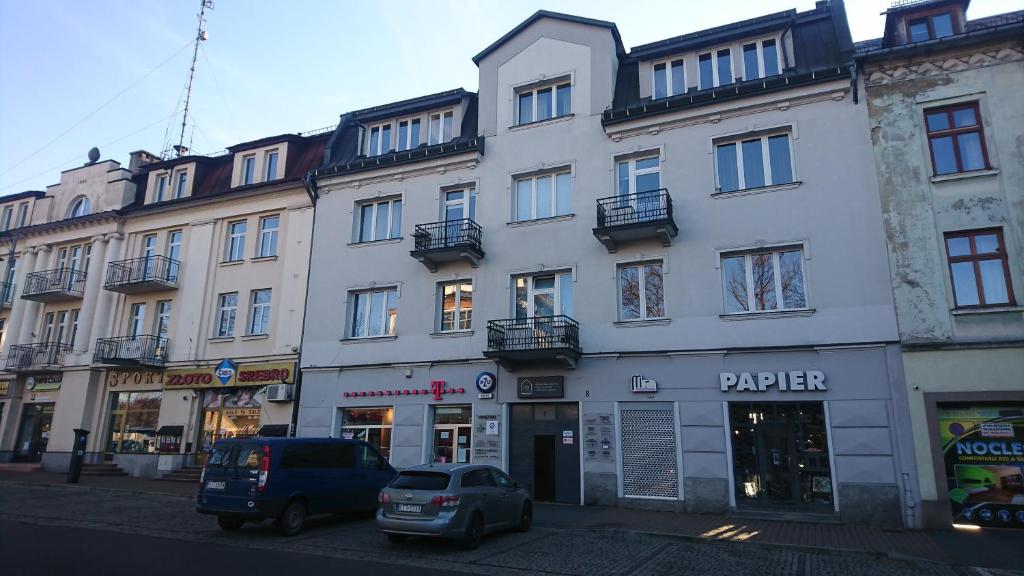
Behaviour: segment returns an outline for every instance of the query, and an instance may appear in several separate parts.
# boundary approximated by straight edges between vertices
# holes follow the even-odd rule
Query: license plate
[[[422,505],[406,504],[397,504],[397,511],[399,512],[418,513],[422,513]]]
[[[207,489],[219,490],[223,490],[225,487],[225,481],[211,481],[207,483]]]

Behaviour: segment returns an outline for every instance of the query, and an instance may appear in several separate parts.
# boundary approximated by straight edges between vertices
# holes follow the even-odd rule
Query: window
[[[244,248],[247,222],[243,220],[234,222],[228,223],[228,240],[226,250],[226,261],[239,261],[244,259]]]
[[[71,330],[68,341],[68,344],[73,347],[75,343],[79,326],[80,314],[80,309],[75,309],[71,311]]]
[[[83,196],[75,200],[72,204],[69,216],[72,218],[88,215],[91,211],[91,204],[89,199]]]
[[[775,39],[767,39],[759,42],[748,43],[743,46],[743,79],[749,80],[777,75],[780,70],[779,54]]]
[[[571,176],[569,171],[559,173],[516,179],[515,213],[515,221],[524,221],[571,214]]]
[[[131,316],[129,328],[129,336],[136,337],[144,334],[145,330],[144,326],[146,310],[146,303],[137,303],[132,305],[131,310]]]
[[[949,12],[943,12],[928,16],[912,19],[907,22],[909,42],[920,42],[950,36],[955,33],[952,14]]]
[[[10,229],[13,217],[13,206],[7,206],[3,208],[2,217],[0,217],[0,231],[5,231]]]
[[[219,295],[218,308],[216,337],[233,337],[237,308],[238,293],[226,293]]]
[[[168,175],[162,174],[157,177],[157,183],[154,201],[159,202],[164,201],[166,194],[168,182]]]
[[[555,117],[559,117],[571,114],[571,84],[567,82],[554,85],[550,85],[533,89],[522,90],[517,93],[517,124],[525,124],[542,121]]]
[[[366,156],[374,156],[387,153],[391,147],[391,123],[370,127],[367,141],[366,152]]]
[[[393,421],[393,407],[381,408],[346,408],[342,410],[341,427],[340,432],[342,438],[362,440],[367,442],[378,450],[386,458],[390,456],[391,432]]]
[[[177,281],[181,256],[182,230],[168,231],[167,242],[167,250],[166,255],[171,260],[168,264],[168,274],[167,279]]]
[[[186,186],[187,180],[187,171],[182,170],[176,173],[177,178],[174,193],[174,199],[180,199],[185,197]]]
[[[573,309],[572,275],[569,271],[560,273],[531,276],[521,276],[515,278],[515,299],[514,304],[515,318],[519,319],[539,316],[572,315]]]
[[[665,314],[663,283],[663,266],[661,261],[624,265],[618,267],[619,287],[619,320],[642,320],[664,318]]]
[[[966,308],[1005,305],[1012,305],[1014,301],[1010,278],[1007,254],[1001,230],[986,230],[951,233],[946,233],[945,238],[947,255],[956,308]]]
[[[433,443],[431,453],[431,461],[446,463],[466,463],[471,461],[472,435],[472,407],[468,405],[434,406]]]
[[[983,131],[980,120],[980,111],[977,102],[925,110],[926,126],[934,172],[935,176],[987,169],[989,167]]]
[[[67,331],[69,311],[65,310],[57,313],[57,324],[54,342],[59,342],[64,343],[68,333]]]
[[[248,185],[254,183],[255,173],[255,163],[256,159],[254,155],[243,156],[242,163],[242,172],[241,185]]]
[[[153,234],[143,236],[142,243],[142,252],[141,256],[146,259],[143,263],[143,278],[149,279],[153,277],[155,264],[154,259],[156,252],[157,235]]]
[[[278,169],[279,152],[276,150],[266,151],[264,158],[264,181],[271,181],[277,179]]]
[[[350,326],[350,337],[355,338],[390,336],[395,335],[397,316],[397,288],[388,288],[380,290],[361,291],[352,293],[352,318]]]
[[[634,202],[629,199],[630,195],[656,191],[660,189],[660,162],[657,156],[617,161],[616,178],[617,195],[623,198],[622,205]]]
[[[250,321],[248,335],[262,335],[269,334],[269,328],[271,308],[271,289],[252,290],[251,297]]]
[[[472,329],[473,291],[472,281],[460,281],[440,285],[440,321],[439,332],[447,332],[466,331]]]
[[[258,251],[258,257],[269,257],[277,255],[277,246],[279,226],[279,215],[274,215],[261,218],[260,223],[260,233]]]
[[[449,190],[444,193],[444,204],[443,209],[445,221],[458,221],[464,219],[474,220],[477,197],[476,187],[471,187],[467,189]]]
[[[287,446],[282,454],[280,468],[285,469],[350,469],[355,467],[357,446],[353,444],[327,443],[323,444],[306,443]]]
[[[359,217],[358,229],[359,228],[358,242],[363,242],[399,238],[401,233],[402,205],[402,199],[393,199],[361,204],[358,211]]]
[[[169,300],[157,301],[157,313],[155,331],[157,338],[167,338],[169,333],[169,324],[171,308],[171,301]]]
[[[398,151],[410,150],[418,147],[420,143],[420,126],[421,122],[419,118],[403,120],[398,123],[397,142],[396,147]]]
[[[6,274],[4,278],[5,283],[2,287],[2,293],[0,293],[0,302],[12,305],[14,296],[15,288],[14,282],[16,277],[16,271],[18,260],[16,257],[11,257],[7,265]]]
[[[807,307],[805,290],[802,249],[797,248],[787,248],[781,250],[722,255],[723,287],[726,313],[765,312],[782,310],[803,309]]]
[[[429,145],[434,145],[444,143],[450,141],[453,137],[453,111],[446,111],[431,114],[429,118],[428,131],[429,140],[428,141]]]
[[[732,84],[733,80],[731,52],[729,49],[724,49],[703,54],[698,57],[699,87],[702,90],[714,87]]]
[[[652,95],[654,99],[658,99],[681,94],[686,92],[684,60],[681,59],[654,63],[652,70]]]
[[[111,394],[110,412],[107,439],[107,451],[114,453],[150,453],[155,454],[158,450],[156,434],[162,393],[158,391],[150,392],[123,392]]]
[[[717,181],[717,191],[726,192],[793,182],[793,166],[789,133],[762,136],[716,145]]]
[[[28,207],[29,207],[28,203],[21,203],[18,207],[16,226],[18,227],[22,227],[26,225]]]

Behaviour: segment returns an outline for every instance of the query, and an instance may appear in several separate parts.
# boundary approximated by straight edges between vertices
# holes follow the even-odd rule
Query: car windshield
[[[391,484],[390,487],[397,489],[418,490],[443,490],[447,488],[450,480],[450,475],[444,472],[424,471],[406,471],[400,473]]]

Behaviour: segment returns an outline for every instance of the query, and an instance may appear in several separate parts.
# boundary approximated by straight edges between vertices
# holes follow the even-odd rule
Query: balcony
[[[571,369],[575,367],[581,355],[579,340],[579,324],[569,316],[559,315],[511,319],[493,320],[488,322],[487,347],[484,356],[496,360],[509,370],[514,370],[524,365],[536,363],[542,364],[549,363],[562,364]]]
[[[71,346],[60,342],[42,342],[33,344],[17,345],[12,345],[9,349],[5,366],[5,370],[12,372],[29,372],[53,370],[60,370],[62,366],[65,355],[71,352]]]
[[[479,261],[485,256],[481,246],[482,228],[471,219],[461,219],[417,225],[414,231],[415,249],[409,253],[426,266],[431,272],[435,272],[439,263],[458,261],[468,262],[472,267],[479,267]]]
[[[658,239],[665,246],[671,245],[671,239],[679,233],[673,218],[672,200],[666,189],[655,190],[605,198],[597,200],[597,227],[593,229],[593,235],[611,252],[615,252],[619,243],[645,239]]]
[[[51,302],[69,301],[83,298],[87,276],[84,271],[68,268],[61,268],[52,270],[30,273],[26,275],[22,296],[23,299],[46,303]]]
[[[98,339],[96,345],[93,357],[93,363],[133,366],[163,367],[167,359],[168,338],[149,335],[120,337]]]
[[[10,283],[0,282],[0,308],[4,308],[4,309],[12,307],[15,291],[15,285]]]
[[[107,266],[104,289],[125,294],[131,294],[176,289],[181,265],[179,261],[162,256],[155,255],[111,262]]]

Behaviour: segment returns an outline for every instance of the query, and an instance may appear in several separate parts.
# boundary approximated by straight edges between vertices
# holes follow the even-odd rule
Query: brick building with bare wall
[[[968,1],[933,0],[895,4],[887,13],[884,37],[858,44],[858,67],[871,126],[903,355],[925,526],[947,526],[952,523],[1024,528],[1024,489],[1020,480],[1024,457],[1024,286],[1024,100],[1024,11],[968,20]]]

